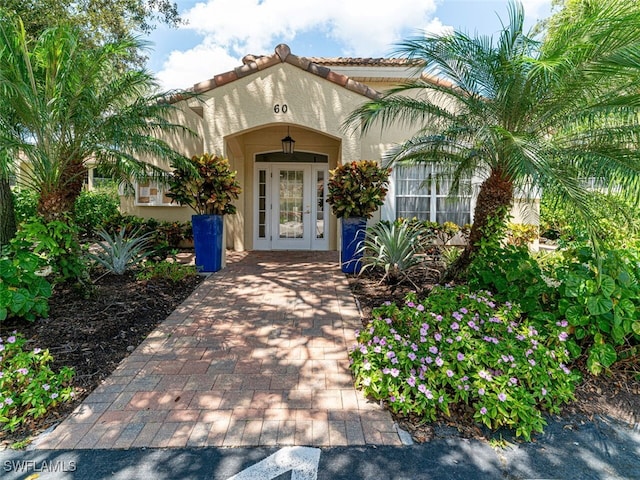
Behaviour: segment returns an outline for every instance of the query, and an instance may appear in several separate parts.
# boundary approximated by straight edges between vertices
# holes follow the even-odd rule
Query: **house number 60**
[[[286,104],[281,104],[283,105],[277,104],[275,104],[273,108],[274,113],[278,114],[281,113],[286,114],[288,110],[288,105]]]

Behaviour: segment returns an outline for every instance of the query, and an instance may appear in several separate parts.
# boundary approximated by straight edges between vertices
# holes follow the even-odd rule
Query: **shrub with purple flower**
[[[415,296],[409,296],[404,306],[385,305],[375,310],[373,322],[358,337],[359,346],[350,352],[357,385],[369,396],[386,402],[390,409],[398,413],[419,415],[428,420],[435,420],[439,412],[447,416],[452,404],[467,404],[475,410],[474,418],[490,428],[508,427],[514,429],[517,435],[529,439],[532,432],[541,432],[545,424],[543,411],[557,412],[561,404],[573,398],[573,392],[579,376],[567,368],[571,358],[564,341],[565,325],[553,324],[544,329],[534,327],[520,317],[518,305],[501,305],[486,292],[470,293],[466,286],[435,287],[429,297],[419,302]],[[378,352],[369,346],[375,345],[374,337],[388,339]],[[411,304],[425,306],[424,312],[418,312]]]
[[[59,373],[55,373],[50,366],[53,359],[48,350],[44,350],[37,348],[30,350],[25,349],[26,341],[22,336],[14,332],[4,343],[0,340],[0,344],[4,347],[3,354],[0,358],[0,424],[4,430],[13,431],[21,425],[31,419],[43,416],[52,407],[73,397],[73,392],[70,383],[73,373],[72,369],[65,367],[61,369]]]

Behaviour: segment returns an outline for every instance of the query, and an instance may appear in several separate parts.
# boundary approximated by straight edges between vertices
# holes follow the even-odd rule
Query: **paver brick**
[[[401,445],[389,413],[354,389],[346,347],[355,341],[354,330],[360,327],[360,319],[345,277],[338,271],[336,252],[288,252],[286,258],[271,252],[234,253],[228,255],[244,261],[230,262],[227,268],[211,276],[146,339],[64,422],[39,444],[37,448],[119,448],[142,447],[317,445]]]

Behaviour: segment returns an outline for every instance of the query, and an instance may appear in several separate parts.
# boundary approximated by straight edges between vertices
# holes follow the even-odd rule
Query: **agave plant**
[[[419,254],[422,250],[421,238],[423,231],[419,224],[404,221],[388,222],[382,221],[367,230],[366,238],[361,249],[363,255],[361,273],[367,269],[380,268],[385,271],[380,283],[386,280],[390,284],[397,284],[403,279],[409,280],[413,284],[407,273],[422,263]]]
[[[99,250],[95,253],[88,253],[89,258],[95,261],[107,269],[108,271],[118,275],[123,275],[131,265],[135,265],[152,253],[148,248],[151,243],[151,236],[153,232],[138,236],[139,230],[135,230],[127,237],[124,228],[116,234],[112,236],[103,229],[98,232],[103,241],[96,244]]]

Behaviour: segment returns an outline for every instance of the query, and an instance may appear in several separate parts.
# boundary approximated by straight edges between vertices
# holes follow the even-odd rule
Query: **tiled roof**
[[[300,57],[292,54],[290,48],[285,44],[280,44],[275,49],[275,53],[267,56],[260,56],[248,55],[243,58],[243,65],[232,70],[215,76],[208,80],[195,84],[192,89],[196,93],[202,93],[227,84],[256,72],[264,70],[279,63],[288,63],[366,97],[373,99],[379,98],[381,94],[363,83],[354,80],[345,75],[334,72],[325,65],[368,65],[389,66],[390,61],[395,66],[399,66],[396,59],[324,59]],[[368,62],[366,63],[348,63],[349,60],[357,62]]]
[[[320,65],[343,66],[370,66],[393,67],[406,67],[411,66],[413,62],[409,60],[400,58],[387,58],[339,57],[309,57],[309,60]]]

